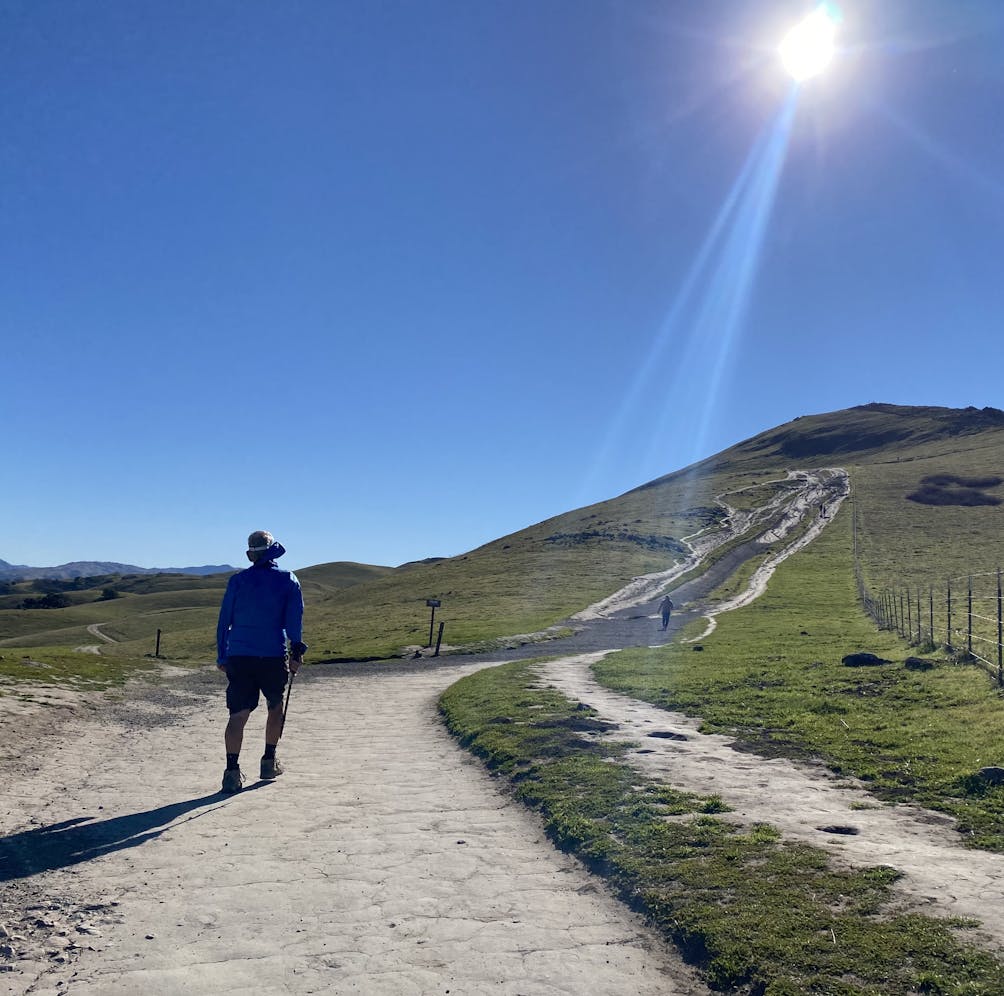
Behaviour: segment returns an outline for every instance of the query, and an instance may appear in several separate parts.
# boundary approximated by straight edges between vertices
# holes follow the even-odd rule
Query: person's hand
[[[303,664],[302,656],[297,656],[291,655],[288,664],[288,668],[291,674],[295,675]]]

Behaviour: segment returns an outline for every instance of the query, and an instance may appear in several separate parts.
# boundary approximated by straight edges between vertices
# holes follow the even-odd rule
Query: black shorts
[[[231,715],[246,710],[254,710],[259,704],[259,693],[264,694],[269,710],[281,705],[288,676],[285,657],[230,656],[226,659],[225,670],[229,681],[226,693],[226,702]]]

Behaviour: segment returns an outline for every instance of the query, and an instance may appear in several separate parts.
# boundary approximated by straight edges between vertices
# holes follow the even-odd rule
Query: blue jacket
[[[228,656],[282,657],[286,650],[286,638],[302,653],[307,649],[302,642],[303,597],[298,580],[294,573],[282,570],[270,559],[263,559],[230,578],[220,609],[217,631],[217,661],[222,664]]]

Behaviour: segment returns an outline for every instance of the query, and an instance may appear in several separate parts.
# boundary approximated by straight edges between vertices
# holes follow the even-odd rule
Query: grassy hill
[[[308,607],[306,634],[313,659],[392,656],[426,643],[429,633],[428,597],[443,601],[436,618],[444,622],[446,644],[480,646],[557,626],[570,615],[613,592],[637,575],[666,569],[682,557],[681,539],[717,522],[723,513],[714,496],[743,488],[732,504],[761,501],[787,469],[842,466],[849,472],[858,526],[858,543],[863,577],[876,589],[904,580],[921,584],[974,570],[990,570],[1004,560],[1004,413],[994,409],[949,409],[872,404],[832,413],[802,417],[746,440],[706,460],[601,503],[558,515],[456,557],[389,568],[352,564],[319,565],[299,572]],[[181,661],[211,660],[215,615],[226,577],[161,576],[107,580],[93,590],[72,592],[76,605],[63,609],[16,611],[8,594],[0,605],[0,644],[73,646],[98,642],[85,626],[98,621],[118,644],[102,648],[105,653],[135,656],[151,651],[157,627],[164,631],[163,654]],[[123,596],[109,601],[96,601],[109,584]]]

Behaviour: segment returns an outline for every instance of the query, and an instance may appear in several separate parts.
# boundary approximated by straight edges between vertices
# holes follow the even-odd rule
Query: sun
[[[834,53],[834,42],[839,16],[831,5],[820,5],[790,30],[781,42],[778,51],[784,68],[797,83],[822,73],[830,62]]]

